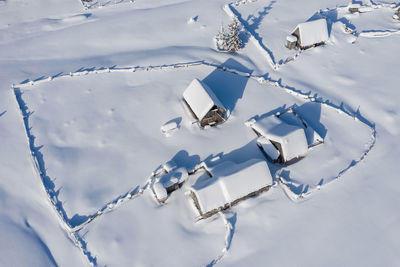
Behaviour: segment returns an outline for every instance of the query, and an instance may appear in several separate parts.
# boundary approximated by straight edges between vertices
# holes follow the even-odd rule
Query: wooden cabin
[[[360,6],[361,8],[360,4],[349,4],[348,7],[349,12],[354,13],[359,12]]]
[[[274,116],[270,116],[256,121],[252,121],[250,125],[254,132],[260,137],[257,141],[257,144],[271,162],[286,163],[296,161],[306,155],[308,151],[308,144],[304,129],[298,126],[288,124],[282,121],[278,118]]]
[[[229,208],[248,198],[269,190],[273,183],[273,180],[270,171],[266,162],[253,159],[243,163],[237,164],[230,161],[226,161],[208,170],[202,169],[198,170],[199,176],[195,183],[190,188],[189,193],[193,204],[201,219],[207,218],[221,211]]]
[[[296,42],[296,46],[301,49],[307,49],[316,46],[324,44],[328,41],[329,37],[326,19],[320,19],[311,21],[298,24],[291,34],[297,38]]]
[[[247,127],[248,125],[258,135],[257,144],[269,161],[287,164],[293,163],[306,155],[309,148],[322,144],[324,141],[320,134],[311,127],[310,123],[300,116],[295,110],[298,106],[294,105],[283,112],[256,120],[254,118],[246,122]]]
[[[185,103],[193,115],[198,121],[201,127],[209,126],[213,126],[224,122],[226,117],[226,109],[224,106],[207,84],[195,78],[186,89],[183,94],[183,98]]]

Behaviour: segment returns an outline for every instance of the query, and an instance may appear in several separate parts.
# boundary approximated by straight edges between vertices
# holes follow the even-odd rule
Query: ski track
[[[153,183],[154,175],[150,176],[142,187],[137,186],[133,189],[102,206],[98,211],[88,216],[86,221],[78,225],[72,225],[63,207],[62,203],[58,198],[58,193],[55,189],[55,185],[51,179],[46,173],[45,162],[40,151],[41,146],[36,146],[34,142],[35,138],[29,125],[29,117],[32,115],[22,97],[23,93],[20,89],[56,79],[94,74],[122,72],[150,71],[167,69],[186,68],[198,66],[206,66],[214,69],[218,69],[255,80],[260,83],[274,86],[308,102],[314,102],[334,109],[368,126],[371,131],[371,137],[368,146],[359,158],[352,160],[346,167],[341,170],[327,183],[314,187],[303,193],[297,194],[291,190],[292,183],[286,180],[277,173],[275,179],[291,201],[298,202],[304,200],[323,187],[340,178],[348,171],[363,161],[376,143],[377,131],[374,123],[363,116],[359,110],[355,111],[346,108],[344,103],[337,105],[310,92],[305,92],[288,85],[283,84],[281,79],[275,80],[269,78],[267,74],[263,76],[258,76],[232,69],[205,61],[194,61],[183,63],[167,64],[154,66],[106,67],[81,69],[67,74],[62,73],[47,77],[43,76],[35,80],[28,79],[18,84],[13,84],[12,88],[25,130],[28,144],[31,152],[31,158],[35,172],[40,177],[42,186],[47,195],[48,199],[55,211],[62,227],[67,232],[70,239],[81,251],[91,266],[97,266],[97,257],[92,255],[88,249],[86,241],[79,235],[79,231],[101,216],[117,208],[124,203],[142,195]],[[233,5],[238,7],[258,0],[244,0],[224,5],[224,10],[231,18],[236,17],[243,28],[250,35],[250,39],[267,59],[272,68],[276,70],[281,66],[295,60],[302,53],[301,49],[292,57],[275,62],[273,52],[269,49],[245,27],[239,12],[234,9]],[[219,213],[226,228],[225,241],[224,247],[219,255],[207,265],[211,267],[218,263],[228,252],[234,235],[237,214],[235,213],[228,219],[223,211]],[[372,38],[389,36],[393,34],[399,34],[400,30],[394,31],[371,31],[360,32],[357,36]],[[374,9],[391,6],[387,4],[379,4],[371,3],[370,7]],[[93,8],[93,6],[88,7],[82,2],[85,8]],[[322,16],[328,9],[320,12]],[[117,3],[127,2],[121,0]],[[337,7],[337,9],[347,7]]]

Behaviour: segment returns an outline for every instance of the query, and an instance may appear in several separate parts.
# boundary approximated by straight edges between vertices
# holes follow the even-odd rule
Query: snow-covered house
[[[276,162],[285,163],[304,157],[308,151],[308,144],[304,129],[299,126],[289,124],[274,116],[270,116],[256,121],[254,119],[248,122],[249,125],[259,137],[257,141],[257,144],[271,161]]]
[[[305,22],[297,25],[297,26],[293,31],[290,36],[287,37],[286,41],[286,45],[289,49],[293,44],[295,42],[297,47],[304,49],[323,44],[329,39],[327,24],[326,19],[319,19],[313,21]],[[296,38],[290,37],[292,36]]]
[[[197,211],[201,218],[207,218],[220,211],[227,209],[243,200],[261,193],[268,190],[273,183],[272,177],[267,164],[265,161],[258,161],[253,159],[243,163],[239,164],[228,161],[222,163],[204,173],[203,177],[198,178],[197,182],[190,188],[190,196]]]
[[[195,117],[199,122],[201,127],[208,125],[212,126],[221,123],[225,121],[226,112],[226,108],[224,106],[214,93],[208,86],[208,85],[195,78],[186,89],[183,94],[183,98],[188,107]]]

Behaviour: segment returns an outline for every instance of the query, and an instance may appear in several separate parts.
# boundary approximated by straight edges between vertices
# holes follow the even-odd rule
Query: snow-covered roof
[[[199,120],[203,119],[205,115],[209,112],[211,108],[215,105],[221,108],[226,109],[221,102],[210,88],[204,83],[197,79],[194,79],[186,89],[183,94],[185,100],[188,104]]]
[[[272,143],[271,143],[269,139],[263,136],[262,136],[257,139],[257,144],[262,147],[262,148],[267,155],[272,159],[270,160],[276,160],[279,158],[280,154],[279,149],[278,151]]]
[[[282,151],[282,156],[284,161],[288,161],[295,158],[303,156],[307,153],[308,149],[308,145],[304,130],[304,129],[298,126],[291,125],[284,122],[274,116],[269,116],[253,123],[251,126],[258,133],[272,141],[280,144]]]
[[[167,190],[165,188],[160,182],[157,182],[153,184],[153,188],[154,194],[155,194],[158,201],[163,202],[168,198]]]
[[[293,35],[288,35],[286,38],[287,41],[292,42],[296,42],[297,41],[297,37]]]
[[[348,8],[359,8],[362,6],[359,4],[349,3],[348,6]]]
[[[285,113],[280,114],[279,119],[289,124],[293,125],[298,126],[304,129],[307,140],[308,145],[309,147],[317,145],[322,143],[324,139],[323,139],[317,131],[312,128],[309,122],[304,119],[304,118],[299,116],[294,110],[289,109],[288,112],[283,112]]]
[[[272,185],[273,181],[267,163],[264,161],[258,161],[253,159],[243,163],[239,164],[228,161],[218,165],[210,170],[213,177],[203,181],[199,184],[197,183],[190,188],[196,196],[201,210],[204,213],[211,211],[234,201],[267,186]]]
[[[326,19],[320,19],[312,21],[311,21],[298,24],[294,31],[291,33],[294,34],[298,29],[299,39],[298,37],[299,41],[301,47],[305,47],[314,45],[322,42],[326,42],[329,38]]]
[[[184,167],[178,167],[180,168],[176,168],[169,172],[162,175],[158,178],[159,182],[165,186],[166,188],[172,185],[182,183],[186,181],[188,177],[188,173],[186,168]]]

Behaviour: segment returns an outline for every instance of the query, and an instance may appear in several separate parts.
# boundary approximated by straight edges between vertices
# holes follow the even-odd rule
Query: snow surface
[[[155,266],[265,266],[266,261],[270,266],[399,266],[400,240],[398,203],[400,192],[398,171],[400,108],[398,45],[400,41],[400,21],[393,19],[399,4],[379,1],[360,1],[362,12],[353,14],[348,11],[348,1],[283,1],[173,0],[137,0],[132,3],[110,2],[102,8],[85,9],[80,1],[29,0],[2,0],[0,4],[0,158],[0,265],[11,266],[130,266],[134,265]],[[170,160],[190,171],[203,161],[211,168],[230,161],[240,165],[249,160],[266,161],[257,145],[254,133],[242,124],[252,118],[268,117],[293,105],[298,104],[296,111],[324,140],[323,144],[311,148],[307,156],[295,164],[285,167],[267,162],[275,184],[269,191],[208,219],[197,222],[189,199],[184,193],[192,184],[193,175],[162,204],[156,202],[149,185],[154,182],[152,174]],[[194,78],[205,82],[231,113],[229,120],[222,125],[204,130],[191,123],[191,118],[182,104],[182,92]],[[285,38],[297,24],[326,18],[329,37],[327,45],[303,51],[289,50],[284,45]],[[213,41],[221,25],[228,25],[234,15],[244,27],[241,36],[244,46],[237,54],[217,53]],[[180,127],[167,138],[160,130],[161,125],[173,121]]]

